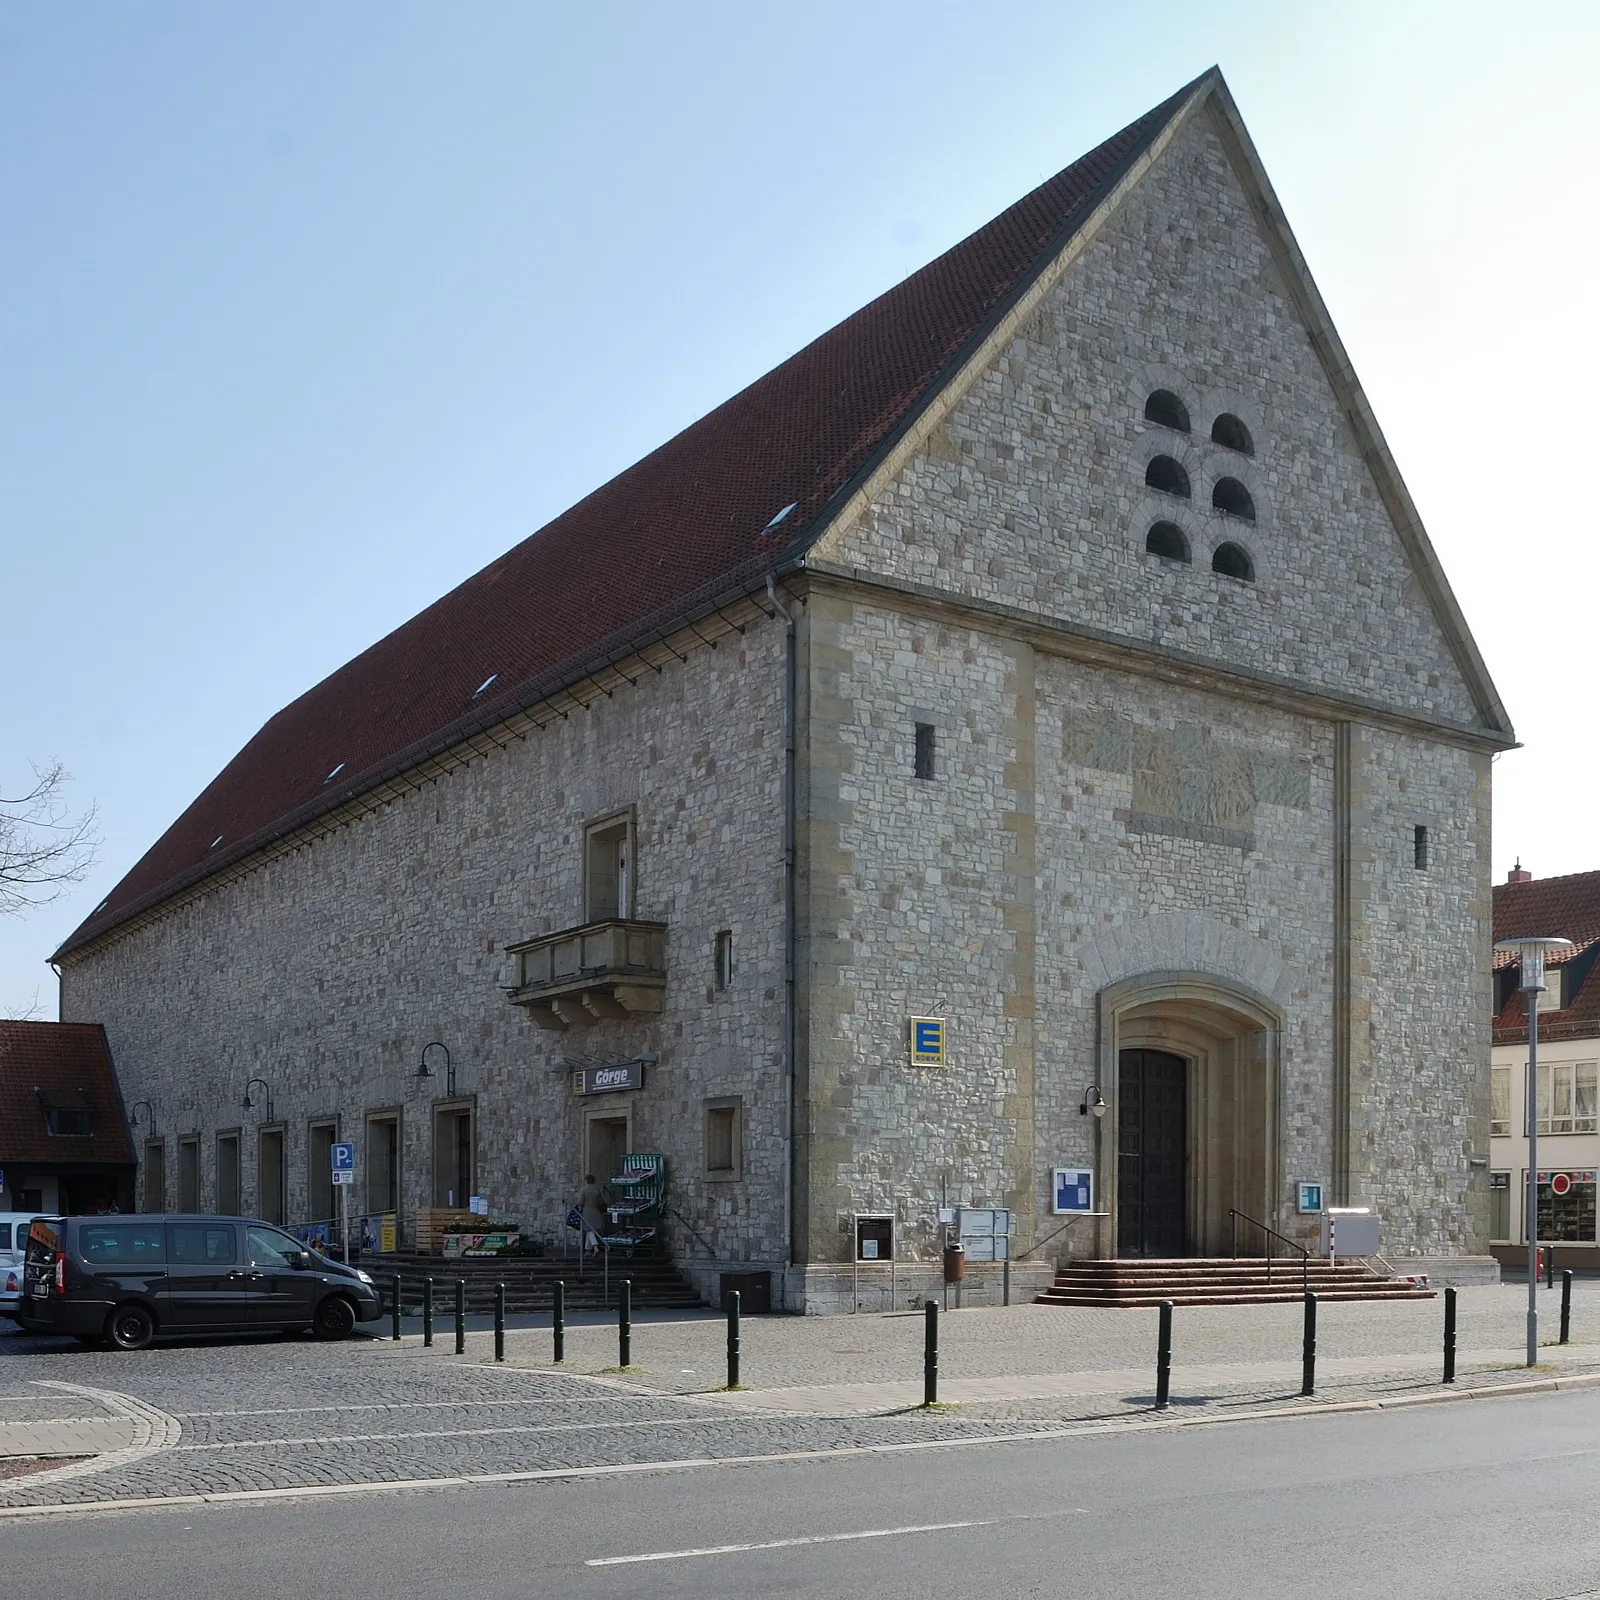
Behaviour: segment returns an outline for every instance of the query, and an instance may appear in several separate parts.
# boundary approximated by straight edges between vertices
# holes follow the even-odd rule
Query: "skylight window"
[[[210,843],[209,849],[215,849],[222,841],[225,835],[219,835]]]
[[[499,676],[498,672],[492,674],[480,684],[474,692],[472,697],[476,698],[480,696],[497,680]]]
[[[323,781],[326,784],[332,782],[344,769],[345,763],[341,761],[327,775]]]
[[[91,912],[91,916],[97,915],[101,912],[105,910],[109,903],[109,895],[95,907],[93,912]]]
[[[794,502],[787,505],[775,514],[763,530],[763,534],[770,532],[787,519],[797,508],[799,502]]]

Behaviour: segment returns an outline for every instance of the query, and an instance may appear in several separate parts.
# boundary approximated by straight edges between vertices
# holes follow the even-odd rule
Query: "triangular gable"
[[[1170,148],[1202,117],[1216,130],[1272,254],[1274,287],[1290,302],[1308,334],[1344,425],[1382,503],[1410,570],[1406,593],[1419,595],[1440,638],[1440,653],[1458,674],[1472,711],[1460,718],[1440,716],[1439,721],[1472,726],[1499,744],[1512,742],[1512,727],[1423,526],[1220,73],[1214,68],[1193,85],[1141,151],[1029,283],[1019,284],[1005,312],[972,347],[944,390],[929,395],[817,539],[808,566],[871,575],[876,567],[867,542],[853,533],[921,452],[956,459],[944,426],[1021,338],[1026,339],[1049,309],[1051,296]]]

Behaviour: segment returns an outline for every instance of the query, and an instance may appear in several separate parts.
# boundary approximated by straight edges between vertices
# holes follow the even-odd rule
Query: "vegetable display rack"
[[[657,1153],[626,1153],[622,1159],[622,1172],[607,1183],[612,1196],[604,1205],[610,1226],[601,1238],[608,1250],[626,1250],[632,1253],[657,1253],[661,1247],[660,1233],[665,1197],[665,1157]]]

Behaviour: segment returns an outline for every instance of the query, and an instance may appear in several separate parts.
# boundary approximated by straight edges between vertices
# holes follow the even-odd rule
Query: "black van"
[[[323,1257],[274,1225],[250,1219],[192,1215],[35,1217],[28,1229],[21,1300],[14,1319],[26,1330],[70,1335],[82,1342],[135,1351],[148,1345],[155,1336],[276,1329],[312,1329],[320,1338],[338,1338],[382,1314],[381,1297],[369,1274]]]

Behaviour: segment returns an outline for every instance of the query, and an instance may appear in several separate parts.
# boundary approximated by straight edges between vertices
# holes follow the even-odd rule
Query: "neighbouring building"
[[[96,1024],[0,1020],[0,1210],[85,1214],[134,1209],[135,1159],[119,1086],[104,1028]]]
[[[1495,940],[1545,935],[1571,939],[1574,949],[1546,962],[1546,987],[1538,1001],[1538,1241],[1551,1244],[1556,1266],[1594,1270],[1597,1265],[1596,1179],[1600,1172],[1600,976],[1600,871],[1536,879],[1519,864],[1493,892]],[[1495,951],[1489,1192],[1492,1251],[1503,1264],[1525,1267],[1528,1237],[1526,1225],[1528,1020],[1516,956]]]
[[[1299,1185],[1382,1212],[1385,1252],[1464,1272],[1488,1260],[1490,761],[1514,733],[1230,96],[1210,71],[448,594],[272,718],[60,949],[62,1016],[104,1021],[128,1090],[157,1111],[142,1153],[144,1205],[191,1199],[242,1207],[299,1222],[331,1215],[330,1142],[357,1143],[359,1208],[414,1219],[480,1195],[495,1216],[554,1239],[586,1169],[606,1177],[628,1151],[666,1157],[666,1240],[689,1271],[771,1270],[775,1303],[817,1311],[849,1303],[858,1237],[894,1254],[908,1294],[935,1281],[942,1203],[1009,1207],[1024,1288],[1058,1256],[1224,1253],[1236,1212],[1303,1239]],[[1097,1217],[1053,1216],[1055,1168],[1092,1169]]]

